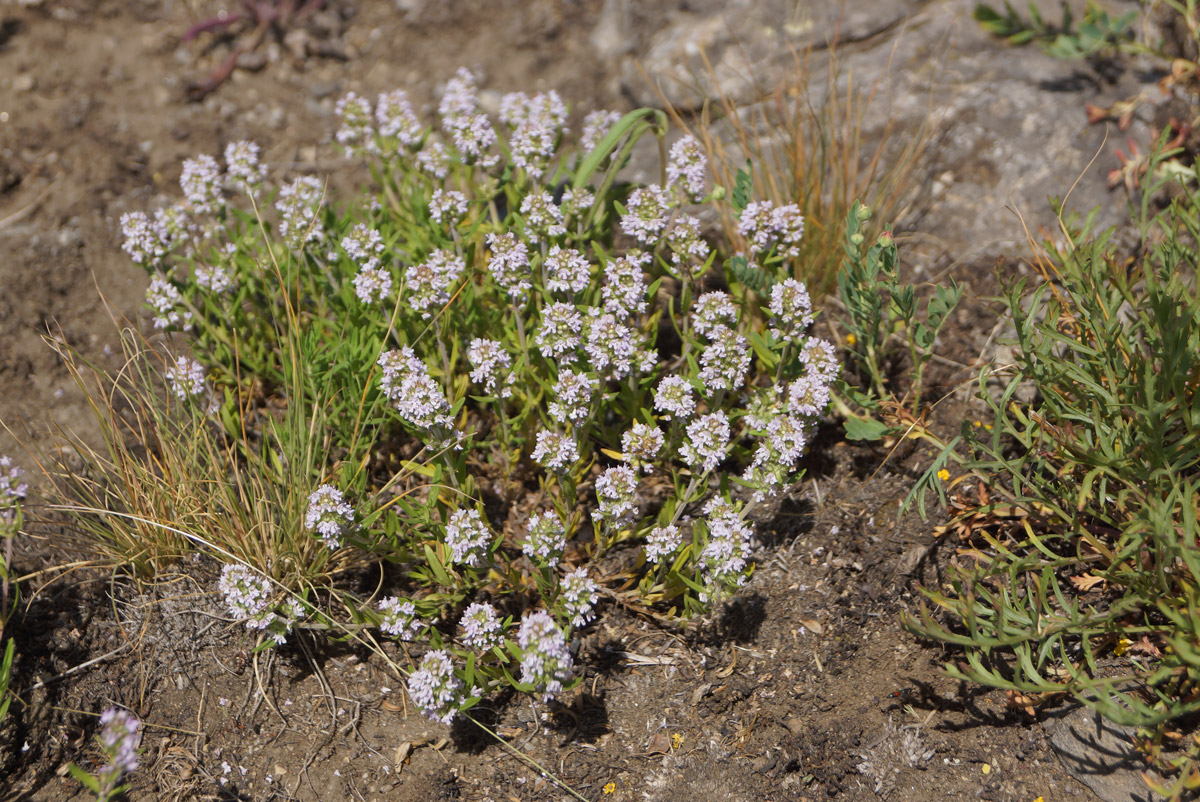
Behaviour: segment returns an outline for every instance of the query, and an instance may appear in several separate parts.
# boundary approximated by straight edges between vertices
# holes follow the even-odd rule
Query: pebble
[[[17,92],[28,92],[34,89],[36,85],[36,80],[31,74],[25,73],[14,78],[12,82],[12,89]]]

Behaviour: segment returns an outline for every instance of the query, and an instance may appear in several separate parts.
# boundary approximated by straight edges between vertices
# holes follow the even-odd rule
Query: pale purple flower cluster
[[[298,248],[309,242],[320,242],[324,237],[324,229],[319,217],[324,191],[323,182],[312,176],[300,176],[280,188],[275,207],[280,214],[279,233],[289,247]]]
[[[12,504],[17,500],[24,499],[28,491],[28,485],[20,480],[24,473],[23,469],[13,463],[11,457],[5,455],[0,457],[0,505]]]
[[[682,215],[673,220],[666,233],[666,243],[671,252],[672,263],[678,267],[686,267],[688,274],[695,278],[699,269],[703,267],[710,254],[710,248],[707,242],[702,239],[700,221],[696,218],[689,215]]]
[[[584,626],[591,621],[594,616],[593,610],[598,599],[598,584],[588,576],[586,568],[580,567],[564,576],[561,585],[561,597],[564,614],[571,619],[571,626],[575,628]]]
[[[804,228],[804,220],[796,203],[778,207],[769,201],[749,202],[738,224],[738,233],[748,241],[750,253],[749,257],[753,262],[772,252],[778,257],[797,258],[800,254],[800,243]]]
[[[710,390],[733,390],[740,387],[750,366],[751,352],[746,338],[729,328],[719,325],[713,330],[711,343],[705,348],[700,357],[701,368],[699,377],[703,385]]]
[[[322,538],[326,546],[332,550],[340,547],[342,538],[353,521],[354,509],[344,501],[342,492],[333,486],[325,484],[317,488],[309,497],[309,504],[305,517],[305,525],[308,530],[317,532]]]
[[[123,214],[120,219],[123,238],[123,249],[136,262],[144,266],[152,266],[166,256],[170,247],[170,238],[162,220],[152,221],[148,215],[140,210]]]
[[[379,134],[384,137],[395,138],[403,145],[411,148],[420,145],[421,141],[422,128],[405,91],[395,90],[378,96],[375,112],[375,118]]]
[[[386,397],[393,403],[401,418],[422,429],[430,429],[436,426],[449,427],[452,422],[448,414],[450,407],[441,388],[430,376],[423,362],[418,358],[410,347],[405,346],[400,349],[387,352],[380,357],[378,363],[382,369],[381,387]]]
[[[598,521],[608,522],[614,529],[618,529],[630,523],[636,518],[638,511],[635,499],[638,482],[638,474],[628,466],[622,465],[606,469],[596,481],[595,490],[599,507],[593,512],[593,517]]]
[[[529,277],[530,259],[527,246],[512,233],[488,233],[486,240],[491,256],[488,263],[488,270],[499,285],[514,300],[520,300],[526,297],[532,286]]]
[[[584,373],[561,368],[553,390],[554,400],[548,405],[548,411],[551,418],[563,423],[580,424],[588,419],[596,383]]]
[[[194,269],[194,278],[197,286],[209,292],[219,294],[234,288],[234,279],[231,271],[232,263],[237,251],[236,245],[231,242],[225,244],[219,253],[217,263],[211,265],[197,264]]]
[[[546,287],[549,292],[578,293],[587,288],[590,278],[590,267],[585,256],[578,250],[555,245],[550,248],[545,260],[547,274]]]
[[[686,136],[672,145],[666,170],[668,186],[679,189],[690,200],[699,201],[705,194],[707,182],[706,157],[698,140],[691,136]]]
[[[463,642],[469,648],[479,652],[484,652],[502,645],[504,641],[503,628],[494,606],[486,603],[474,603],[466,608],[460,620],[460,625],[463,630]]]
[[[224,157],[226,164],[226,183],[235,190],[250,196],[254,196],[265,182],[267,174],[266,166],[260,161],[260,147],[252,141],[243,140],[228,143],[224,151]]]
[[[443,128],[451,134],[460,155],[465,163],[477,163],[487,168],[496,162],[498,157],[486,155],[496,142],[496,135],[486,115],[477,113],[477,91],[474,77],[466,68],[460,68],[453,79],[447,83],[439,107]]]
[[[637,422],[622,435],[622,451],[625,458],[635,470],[649,472],[664,447],[665,441],[663,433],[658,427],[643,423]]]
[[[537,434],[535,448],[531,455],[532,459],[551,470],[558,471],[563,471],[570,467],[579,457],[578,445],[574,439],[566,434],[548,430],[543,430]]]
[[[485,565],[492,539],[491,533],[478,510],[472,509],[460,509],[453,513],[446,527],[446,543],[450,547],[454,562],[474,568]]]
[[[429,141],[416,157],[418,167],[426,174],[440,180],[445,179],[449,172],[450,156],[444,145],[437,141]]]
[[[433,310],[450,302],[450,289],[458,280],[466,268],[465,260],[450,251],[443,249],[438,249],[430,253],[425,262],[410,266],[406,272],[407,288],[410,306],[415,311],[421,312],[424,319],[432,317]]]
[[[679,527],[672,524],[664,527],[655,527],[647,537],[645,548],[646,557],[648,561],[657,562],[672,555],[681,544],[681,537]]]
[[[792,411],[796,414],[810,416],[818,416],[824,413],[831,399],[831,391],[829,382],[825,377],[818,374],[811,373],[794,380],[787,390]]]
[[[722,291],[713,291],[701,295],[696,301],[692,311],[692,327],[699,334],[710,338],[719,328],[732,328],[736,327],[739,315],[738,308],[732,296]]]
[[[585,188],[567,188],[563,193],[560,205],[561,213],[568,218],[579,218],[591,209],[594,202],[594,195]]]
[[[597,110],[588,113],[584,118],[580,143],[581,152],[585,154],[593,150],[610,131],[622,117],[620,112],[608,110]]]
[[[695,410],[696,404],[693,387],[687,380],[679,376],[666,376],[660,382],[656,390],[653,407],[663,413],[662,417],[667,420],[689,418]]]
[[[568,112],[558,93],[553,90],[530,97],[520,92],[506,94],[501,100],[499,118],[513,130],[510,140],[511,160],[514,166],[525,170],[531,177],[538,178],[544,173],[557,147],[558,142],[565,129]]]
[[[840,372],[835,347],[826,340],[813,337],[807,340],[797,357],[801,364],[805,366],[807,372],[824,378],[827,382],[832,383]]]
[[[756,409],[747,419],[753,427],[762,433],[752,461],[743,474],[742,481],[755,490],[751,498],[757,503],[776,496],[782,489],[797,461],[803,454],[807,446],[808,426],[806,418],[783,412],[776,403],[767,402],[765,409]],[[779,391],[773,390],[767,396],[777,396]]]
[[[208,389],[203,366],[198,362],[185,356],[178,356],[174,365],[168,368],[166,372],[166,377],[175,396],[183,401],[202,398],[207,395]]]
[[[624,232],[644,244],[653,246],[665,231],[670,216],[670,203],[666,191],[659,185],[650,185],[633,191],[627,199],[626,213],[621,220],[621,225]]]
[[[638,250],[631,250],[622,257],[609,260],[604,267],[605,283],[600,291],[604,309],[624,320],[643,314],[647,307],[647,288],[643,270],[653,257]]]
[[[430,214],[433,221],[443,226],[454,227],[465,218],[468,210],[468,199],[462,192],[438,188],[433,191],[429,204]]]
[[[527,237],[533,242],[539,242],[544,236],[557,237],[565,234],[566,230],[563,224],[563,211],[554,201],[550,193],[543,189],[528,193],[522,200],[520,211],[524,219]]]
[[[730,424],[724,411],[718,411],[701,416],[686,426],[687,440],[681,448],[681,455],[693,470],[707,472],[716,468],[723,459],[731,437]]]
[[[373,111],[369,100],[352,91],[337,101],[335,112],[341,120],[341,126],[335,135],[336,141],[352,154],[366,152],[371,152],[375,149],[373,139]]]
[[[814,319],[810,297],[804,284],[794,279],[789,278],[772,286],[769,309],[772,316],[771,332],[777,339],[797,342],[803,338],[807,329],[812,325]]]
[[[223,595],[226,607],[232,616],[239,620],[244,620],[247,629],[266,630],[275,622],[277,617],[271,606],[272,589],[269,579],[240,564],[226,564],[223,569],[217,587]]]
[[[378,262],[373,260],[371,264],[363,267],[358,271],[353,280],[356,297],[364,304],[376,303],[389,296],[392,289],[392,277],[388,271],[378,266]]]
[[[527,534],[522,543],[522,551],[532,559],[546,562],[551,565],[557,564],[561,558],[566,545],[566,533],[558,516],[552,512],[532,514],[527,525]]]
[[[494,340],[475,338],[468,346],[467,357],[473,368],[470,377],[473,382],[483,384],[487,393],[496,393],[499,381],[503,384],[500,393],[501,397],[508,397],[511,393],[509,371],[512,365],[511,355],[505,350],[503,344]]]
[[[386,597],[379,602],[378,607],[381,614],[380,628],[384,633],[407,640],[412,640],[425,625],[418,616],[415,606],[411,600],[394,597]]]
[[[708,542],[699,556],[707,582],[707,591],[700,596],[704,602],[720,595],[724,588],[737,587],[744,583],[747,560],[751,549],[753,533],[732,505],[722,499],[712,499],[705,508],[707,518]]]
[[[408,677],[408,689],[410,697],[426,716],[448,726],[453,720],[463,699],[462,690],[462,683],[454,673],[453,664],[449,654],[444,650],[434,650],[424,656],[418,669]]]
[[[206,154],[201,154],[194,158],[183,160],[180,183],[184,196],[195,213],[202,215],[214,214],[223,203],[221,188],[221,171],[216,159]]]
[[[630,374],[635,368],[635,358],[640,368],[646,354],[639,355],[637,348],[637,338],[633,329],[622,323],[611,313],[600,314],[598,309],[594,309],[585,322],[586,340],[584,349],[588,356],[591,366],[597,375],[605,379],[620,379]]]
[[[524,615],[518,634],[518,644],[523,653],[521,661],[521,682],[532,685],[535,691],[541,693],[543,701],[549,702],[562,690],[565,682],[570,680],[573,661],[567,646],[566,638],[549,614],[543,611],[537,611]]]
[[[384,249],[382,235],[370,225],[364,223],[360,223],[355,225],[343,239],[341,245],[351,259],[360,264],[367,264],[375,262],[382,256]]]
[[[575,358],[574,352],[579,348],[581,342],[580,337],[583,327],[583,318],[573,305],[561,302],[548,305],[542,312],[542,319],[534,338],[535,344],[541,353],[548,359],[573,362]]]
[[[100,718],[101,731],[98,740],[108,762],[99,769],[98,776],[100,783],[100,798],[105,798],[115,790],[124,776],[139,768],[138,751],[141,742],[140,721],[125,709],[109,708],[103,712]]]
[[[183,305],[183,299],[181,293],[171,282],[161,275],[157,275],[152,278],[146,293],[146,302],[155,310],[154,323],[156,328],[178,327],[185,330],[190,327],[192,319],[192,312]]]

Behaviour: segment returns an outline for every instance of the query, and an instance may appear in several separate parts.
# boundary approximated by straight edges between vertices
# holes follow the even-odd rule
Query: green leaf
[[[857,441],[879,441],[891,431],[891,427],[873,418],[861,417],[848,417],[843,424],[847,439]]]
[[[735,211],[735,217],[739,217],[748,205],[752,190],[752,177],[753,167],[752,163],[748,158],[745,169],[739,169],[736,175],[734,186],[731,197],[731,203]]]
[[[95,794],[100,794],[100,784],[99,779],[93,776],[75,764],[71,763],[66,767],[71,776]]]

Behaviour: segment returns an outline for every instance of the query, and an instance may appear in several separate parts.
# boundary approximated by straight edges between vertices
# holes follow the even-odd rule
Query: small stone
[[[27,92],[33,90],[36,85],[36,81],[32,75],[27,73],[18,76],[12,80],[12,89],[16,92]]]

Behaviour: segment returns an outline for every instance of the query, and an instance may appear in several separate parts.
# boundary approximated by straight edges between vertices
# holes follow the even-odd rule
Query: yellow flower
[[[992,768],[989,763],[984,763],[981,767],[982,773],[986,775],[990,774]]]
[[[1132,643],[1128,638],[1120,638],[1115,646],[1113,650],[1115,655],[1119,657],[1123,655]]]
[[[1034,801],[1035,802],[1044,802],[1044,798],[1043,797],[1039,795]]]
[[[856,336],[852,333],[846,335],[846,342],[848,346],[852,347],[856,345],[857,340]]]
[[[671,737],[673,746],[676,749],[681,748],[680,747],[684,741],[684,736],[678,732],[674,732]]]
[[[938,471],[937,476],[940,480],[944,482],[950,480],[950,474],[948,470],[944,468]]]
[[[612,795],[615,791],[615,783],[610,781],[603,788],[603,795]]]

